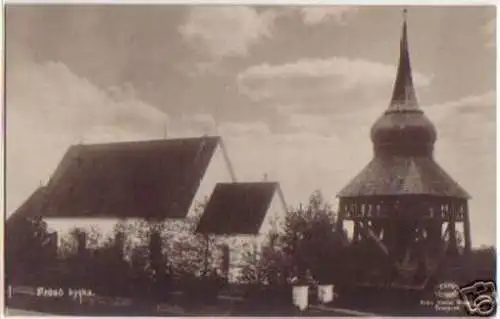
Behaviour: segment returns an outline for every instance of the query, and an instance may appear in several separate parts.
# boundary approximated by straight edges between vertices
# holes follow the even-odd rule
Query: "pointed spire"
[[[402,35],[400,45],[400,57],[396,80],[394,86],[393,94],[389,109],[390,110],[414,109],[418,108],[418,105],[415,90],[413,84],[409,50],[408,49],[407,26],[407,9],[403,9],[403,19]]]

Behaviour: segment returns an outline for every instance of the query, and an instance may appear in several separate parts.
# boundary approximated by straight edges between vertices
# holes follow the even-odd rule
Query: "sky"
[[[224,140],[238,179],[242,181],[274,180],[279,181],[289,206],[305,201],[317,188],[333,204],[336,193],[372,159],[372,146],[369,136],[370,127],[389,104],[397,66],[403,9],[396,6],[294,6],[220,6],[8,5],[6,9],[6,100],[7,134],[6,144],[7,214],[16,209],[39,185],[47,182],[67,148],[72,144],[154,139],[169,137],[185,137],[220,134]],[[473,246],[495,244],[496,190],[496,128],[495,124],[496,80],[495,7],[456,7],[422,6],[408,8],[409,45],[419,104],[438,129],[435,157],[441,166],[472,195],[470,209]]]

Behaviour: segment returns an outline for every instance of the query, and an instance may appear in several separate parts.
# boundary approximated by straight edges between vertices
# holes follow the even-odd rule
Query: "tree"
[[[55,264],[56,260],[55,248],[57,244],[55,241],[56,237],[48,231],[46,224],[41,217],[27,218],[21,217],[14,220],[10,223],[6,223],[5,250],[6,279],[10,282],[20,282],[35,283],[43,280],[45,272]]]
[[[212,236],[195,233],[196,228],[203,213],[207,200],[195,203],[193,210],[186,219],[178,221],[168,221],[163,229],[162,234],[165,250],[168,256],[168,262],[172,272],[177,277],[189,276],[200,277],[207,274],[211,269],[215,261],[215,253],[214,249],[217,244],[217,240]]]
[[[463,262],[463,266],[460,270],[460,276],[464,284],[470,283],[474,280],[482,279],[483,280],[496,280],[496,248],[492,246],[481,246],[481,247],[472,249],[471,253],[467,256]]]
[[[267,241],[260,249],[255,244],[249,245],[243,254],[244,265],[240,275],[239,280],[246,283],[257,284],[262,284],[279,285],[286,284],[291,274],[292,263],[289,257],[280,249],[271,244],[271,241]]]
[[[134,289],[129,280],[131,276],[131,268],[129,263],[125,261],[121,255],[117,251],[115,245],[112,244],[97,248],[93,251],[88,268],[92,273],[87,280],[93,283],[93,287],[97,293],[104,295],[117,296],[127,296],[131,293],[130,289]]]
[[[305,279],[308,270],[316,280],[325,281],[332,281],[335,274],[335,267],[343,247],[341,238],[342,234],[335,233],[336,217],[334,212],[331,208],[324,200],[320,191],[315,191],[310,197],[308,205],[304,208],[302,206],[288,214],[285,219],[284,233],[281,239],[284,253],[291,259],[297,277],[301,280]]]
[[[66,259],[74,257],[78,252],[78,248],[79,244],[83,244],[85,249],[92,250],[96,249],[102,245],[103,238],[102,237],[102,233],[98,227],[94,226],[87,230],[77,227],[73,227],[66,235],[61,237],[61,242],[58,248],[58,256],[62,259]],[[81,243],[78,241],[82,241]]]
[[[255,250],[250,250],[245,253],[246,264],[242,272],[242,280],[251,281],[257,281],[263,283],[281,283],[293,279],[306,280],[308,272],[316,280],[330,282],[334,280],[344,248],[342,235],[335,232],[335,213],[324,200],[320,191],[316,191],[311,195],[307,207],[291,208],[285,217],[282,229],[275,233],[268,234],[267,240],[259,251]]]

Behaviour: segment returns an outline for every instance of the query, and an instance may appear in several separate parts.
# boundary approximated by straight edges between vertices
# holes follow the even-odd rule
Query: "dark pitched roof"
[[[220,141],[219,137],[201,137],[196,138],[125,142],[107,144],[79,145],[71,146],[53,175],[47,186],[47,193],[42,213],[44,217],[103,217],[182,218],[186,216],[206,170]]]
[[[253,235],[258,234],[277,188],[279,183],[271,182],[258,182],[256,183],[218,183],[215,188],[206,206],[197,228],[196,232],[200,233],[222,235]]]
[[[37,216],[42,208],[45,191],[45,187],[38,187],[28,198],[25,202],[6,219],[6,228],[12,228],[10,227],[18,222],[18,221],[31,218]]]
[[[404,195],[408,194],[417,195],[430,195],[448,197],[453,197],[466,199],[470,198],[469,194],[456,182],[430,157],[391,157],[385,158],[375,157],[351,182],[338,193],[338,197],[378,196],[399,195]]]

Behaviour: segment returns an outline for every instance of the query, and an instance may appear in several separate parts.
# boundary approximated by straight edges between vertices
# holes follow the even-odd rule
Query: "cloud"
[[[205,60],[197,62],[187,65],[185,68],[186,73],[188,76],[195,77],[206,75],[208,74],[217,76],[224,75],[225,70],[221,67],[222,61],[220,60]]]
[[[350,112],[368,102],[372,103],[381,98],[386,99],[392,86],[396,72],[396,66],[360,59],[350,59],[343,57],[335,57],[328,59],[301,59],[292,63],[277,65],[264,64],[251,66],[238,75],[238,86],[241,93],[249,97],[254,101],[272,105],[289,106],[296,109],[318,110],[322,112],[330,110],[335,112],[344,111]],[[416,86],[428,86],[432,79],[420,73],[414,72]]]
[[[427,115],[435,124],[438,130],[439,143],[444,146],[446,150],[439,152],[440,156],[448,157],[451,148],[457,152],[465,152],[472,155],[470,158],[465,157],[449,159],[456,163],[460,162],[462,166],[470,166],[473,172],[484,169],[494,169],[496,153],[495,149],[496,141],[496,94],[493,90],[479,95],[467,96],[457,100],[429,106],[424,108]],[[477,164],[482,161],[487,161],[494,165],[488,168]],[[466,176],[472,171],[457,169],[457,174]],[[474,180],[474,178],[464,177],[464,180]]]
[[[173,129],[175,136],[198,136],[203,134],[210,135],[219,135],[237,139],[241,138],[245,138],[249,136],[260,136],[272,134],[271,133],[269,126],[262,121],[252,121],[242,122],[230,121],[216,122],[212,114],[204,113],[196,113],[194,114],[187,114],[176,120]]]
[[[335,116],[321,115],[301,113],[293,113],[288,116],[288,124],[290,127],[291,131],[308,133],[331,137],[340,137],[344,130],[340,127],[344,127],[340,124],[342,123],[341,116]]]
[[[483,116],[486,121],[495,121],[496,101],[496,92],[491,91],[476,95],[466,96],[456,100],[443,103],[426,106],[422,107],[428,115],[437,123],[453,121],[458,116],[462,117],[474,114],[479,116]]]
[[[471,194],[472,198],[469,205],[470,209],[473,238],[474,244],[491,242],[495,239],[489,237],[495,235],[496,175],[496,92],[490,91],[483,94],[468,96],[449,102],[424,107],[426,114],[435,124],[438,131],[438,139],[436,145],[435,155],[437,160],[453,178],[457,181]]]
[[[201,43],[202,47],[213,57],[221,57],[246,55],[250,46],[254,44],[264,37],[270,37],[273,23],[275,16],[272,12],[265,12],[259,13],[255,8],[240,6],[232,6],[228,7],[192,7],[188,15],[187,21],[179,27],[179,31],[186,40],[196,43]]]
[[[214,121],[214,117],[210,114],[206,113],[198,113],[196,114],[185,115],[184,114],[183,119],[195,122],[195,123],[206,124],[213,124],[215,120]]]
[[[359,8],[352,6],[314,6],[312,7],[305,7],[300,9],[302,16],[303,22],[307,25],[314,25],[322,23],[328,21],[332,20],[338,24],[345,24],[347,19],[353,15],[358,12]]]
[[[265,38],[271,38],[279,18],[294,18],[298,13],[302,22],[307,25],[316,25],[329,21],[333,21],[338,24],[345,24],[346,20],[358,11],[358,7],[348,6],[333,6],[268,9],[260,11],[253,7],[237,6],[227,6],[223,7],[195,7],[191,8],[185,22],[178,29],[183,38],[195,46],[199,45],[212,58],[217,58],[233,56],[246,56],[250,47]],[[197,72],[204,72],[212,70],[217,65],[210,61],[202,61],[197,68]]]
[[[233,138],[238,138],[250,136],[256,137],[269,135],[271,133],[268,125],[263,122],[259,121],[244,123],[233,122],[229,122],[223,123],[219,126],[218,131],[223,136],[230,136]]]
[[[86,79],[76,76],[65,64],[54,62],[48,62],[41,64],[29,62],[22,64],[10,67],[8,73],[7,88],[9,92],[7,101],[9,113],[14,115],[21,114],[27,119],[42,123],[51,130],[63,129],[72,132],[73,136],[83,137],[90,128],[97,126],[109,126],[136,133],[150,132],[152,127],[163,125],[167,118],[165,114],[136,98],[133,88],[129,85],[122,87],[114,87],[107,90],[103,90],[95,86]]]
[[[66,65],[56,62],[36,63],[27,60],[9,64],[6,86],[8,92],[6,101],[7,115],[7,187],[7,199],[8,211],[15,209],[33,190],[40,182],[45,183],[66,150],[71,144],[132,140],[159,138],[163,137],[163,128],[169,117],[150,105],[138,99],[132,86],[116,87],[104,90],[94,85],[86,79],[75,75]]]

